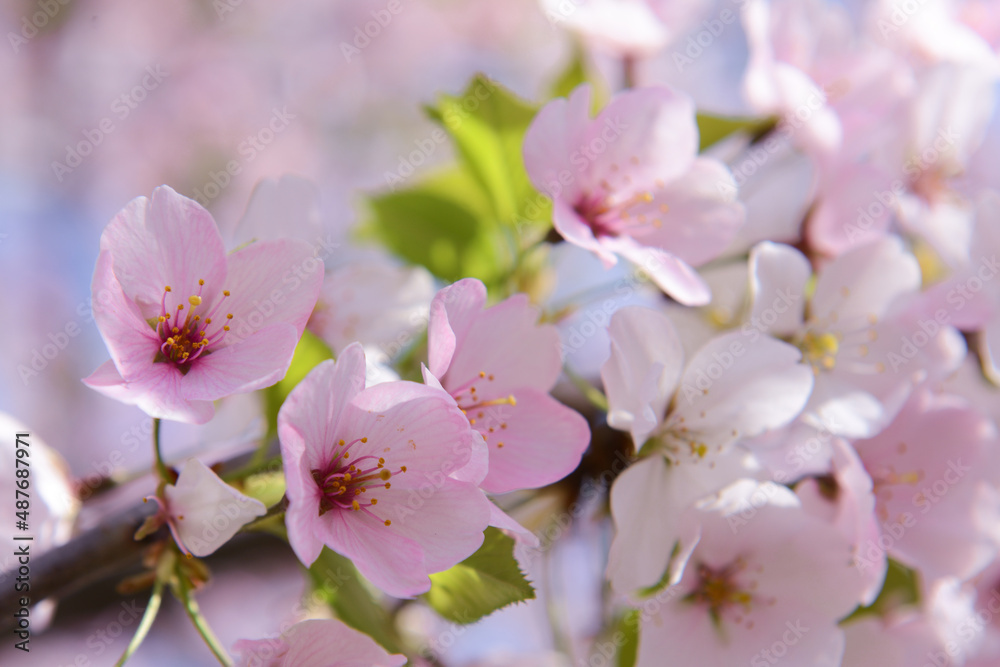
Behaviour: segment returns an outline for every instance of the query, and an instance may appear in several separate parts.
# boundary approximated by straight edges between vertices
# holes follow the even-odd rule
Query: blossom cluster
[[[444,98],[429,114],[443,125],[432,144],[454,141],[460,165],[414,184],[396,176],[390,193],[373,195],[359,234],[328,241],[316,186],[298,176],[260,182],[238,224],[224,230],[202,204],[165,184],[125,205],[102,232],[91,287],[93,319],[110,356],[83,383],[152,419],[154,490],[136,539],[148,542],[142,584],[172,589],[221,663],[228,660],[191,597],[210,577],[201,560],[257,530],[271,534],[311,575],[335,558],[365,580],[354,599],[329,604],[338,620],[305,608],[270,638],[242,639],[231,647],[242,666],[449,664],[417,648],[402,611],[428,605],[450,621],[441,597],[468,603],[475,620],[529,597],[525,573],[550,578],[536,557],[559,542],[579,544],[600,564],[597,623],[558,644],[570,655],[610,658],[605,639],[615,637],[618,665],[750,666],[991,665],[1000,657],[1000,452],[1000,188],[992,154],[1000,129],[992,104],[1000,85],[1000,23],[987,3],[791,0],[664,2],[656,0],[540,0],[551,25],[572,35],[604,66],[621,68],[622,89],[608,96],[598,77],[580,74],[556,96],[534,106],[479,76],[464,97]],[[177,461],[162,455],[160,421],[205,427],[244,394],[253,395],[264,427],[247,465],[233,469],[209,446]],[[65,543],[79,503],[50,508],[53,543]],[[593,479],[600,488],[584,519],[571,509]],[[500,533],[513,563],[505,570],[489,537]],[[606,531],[586,539],[587,521]],[[613,456],[628,465],[604,470]]]

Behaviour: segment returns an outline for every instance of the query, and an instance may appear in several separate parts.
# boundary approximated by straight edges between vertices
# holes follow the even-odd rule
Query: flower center
[[[839,342],[835,334],[829,332],[818,334],[812,331],[807,331],[800,344],[803,355],[817,373],[821,370],[832,370],[836,364],[836,358],[839,348]]]
[[[748,630],[753,628],[753,621],[747,618],[755,604],[774,604],[774,598],[763,599],[756,591],[758,585],[755,579],[743,583],[748,574],[752,576],[748,563],[741,556],[723,568],[713,568],[703,563],[698,564],[696,571],[697,581],[694,589],[682,600],[706,607],[715,625],[719,627],[724,619],[745,625]],[[757,566],[756,573],[763,572],[763,567]]]
[[[652,192],[644,191],[618,202],[612,194],[583,195],[574,207],[575,211],[588,222],[595,237],[614,237],[622,234],[637,235],[644,231],[661,228],[662,222],[656,215],[656,211],[666,213],[670,208],[662,202],[656,209],[649,206],[654,200]]]
[[[365,444],[369,441],[366,436],[347,442],[342,439],[338,441],[331,460],[324,470],[312,469],[312,477],[323,494],[320,502],[319,515],[336,509],[352,511],[362,511],[382,521],[385,526],[391,526],[391,520],[378,518],[370,508],[378,505],[378,499],[368,491],[391,488],[390,477],[408,471],[405,465],[393,472],[388,469],[384,458],[366,454],[350,462],[350,448],[359,443]]]
[[[495,381],[495,375],[481,371],[473,379],[450,391],[458,406],[467,417],[471,425],[479,431],[488,442],[491,434],[507,429],[507,424],[504,418],[505,406],[516,406],[516,398],[511,394],[501,398],[489,399],[483,399],[475,383],[484,381],[488,383]],[[505,444],[501,441],[497,441],[497,448],[503,448]]]
[[[161,313],[156,319],[151,321],[162,341],[159,353],[154,361],[169,361],[175,363],[184,373],[189,368],[188,364],[201,355],[209,353],[207,348],[221,341],[230,329],[228,321],[234,318],[232,313],[227,313],[222,327],[216,325],[213,332],[213,318],[230,294],[229,290],[223,291],[223,296],[208,313],[204,312],[202,293],[205,280],[199,280],[198,293],[187,298],[187,308],[184,303],[177,304],[175,309],[171,311],[167,306],[167,295],[172,293],[171,286],[165,286],[161,304]]]

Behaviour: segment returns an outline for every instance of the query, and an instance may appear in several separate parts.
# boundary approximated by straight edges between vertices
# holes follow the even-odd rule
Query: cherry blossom
[[[286,240],[253,243],[227,256],[219,232],[209,214],[195,202],[163,185],[155,190],[151,199],[139,196],[117,215],[105,229],[92,287],[94,316],[112,358],[85,380],[89,386],[111,397],[138,406],[151,416],[195,423],[205,423],[215,414],[211,401],[268,386],[283,378],[319,292],[322,272],[303,273],[302,267],[313,255],[305,243]]]
[[[676,664],[726,667],[737,664],[770,664],[779,659],[798,665],[838,665],[844,649],[844,635],[836,623],[857,605],[860,587],[858,574],[850,562],[847,540],[835,528],[803,511],[794,493],[779,485],[741,480],[687,511],[685,519],[698,527],[694,539],[683,546],[671,568],[669,587],[649,596],[650,612],[641,617],[637,667]]]
[[[566,99],[553,100],[540,111],[525,134],[524,149],[525,166],[534,185],[553,199],[553,226],[567,240],[597,254],[607,267],[616,263],[618,254],[643,267],[667,294],[686,305],[704,304],[710,299],[709,289],[693,269],[721,254],[745,220],[742,205],[735,201],[736,188],[728,169],[718,161],[697,156],[698,133],[691,99],[666,87],[631,90],[616,96],[594,119],[590,119],[591,92],[589,86],[581,86]]]
[[[613,427],[630,432],[642,458],[617,477],[611,491],[611,510],[618,530],[609,555],[608,574],[617,590],[625,592],[655,584],[663,576],[672,546],[680,535],[680,514],[688,505],[740,478],[753,476],[759,465],[749,451],[733,445],[743,438],[751,438],[791,422],[807,402],[812,385],[812,374],[798,362],[801,355],[791,345],[763,336],[753,341],[737,332],[712,338],[685,366],[682,347],[667,317],[653,310],[632,306],[614,314],[609,329],[613,353],[601,371],[609,403],[608,422]]]
[[[432,301],[428,337],[429,366],[424,373],[429,384],[442,386],[453,398],[472,426],[485,439],[489,453],[489,470],[482,482],[484,490],[496,493],[541,486],[562,478],[577,466],[590,438],[589,428],[584,418],[549,395],[560,374],[561,358],[558,333],[553,325],[538,325],[538,312],[531,307],[525,295],[516,295],[486,309],[486,287],[478,280],[466,279],[441,290]]]
[[[481,544],[492,506],[475,482],[458,479],[483,443],[449,395],[439,389],[397,380],[365,389],[365,356],[359,344],[353,344],[343,351],[336,363],[328,361],[317,366],[289,396],[278,415],[278,427],[286,476],[288,502],[286,521],[291,547],[302,562],[310,566],[318,557],[324,545],[352,559],[361,573],[383,590],[398,597],[413,596],[430,588],[428,574],[446,569],[473,553]]]

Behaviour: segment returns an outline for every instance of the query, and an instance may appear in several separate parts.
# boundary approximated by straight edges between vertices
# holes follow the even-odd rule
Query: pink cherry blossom
[[[538,325],[538,311],[529,305],[526,295],[516,295],[486,309],[486,287],[476,279],[464,279],[440,291],[432,302],[428,333],[429,365],[424,379],[433,385],[440,384],[454,399],[471,424],[485,439],[489,453],[489,469],[481,485],[486,491],[497,493],[542,486],[562,478],[576,468],[590,440],[590,430],[584,418],[549,395],[561,372],[560,336],[553,325]]]
[[[309,245],[291,240],[255,242],[227,256],[219,231],[210,215],[201,206],[164,185],[154,190],[152,198],[138,197],[116,215],[105,229],[92,287],[94,316],[112,358],[85,380],[90,387],[128,404],[135,404],[153,417],[203,424],[215,414],[212,402],[234,393],[248,392],[270,385],[283,378],[318,294],[323,272],[306,273],[302,268],[313,259]]]
[[[806,287],[813,270],[803,254],[788,246],[766,242],[757,245],[751,253],[750,269],[753,300],[751,316],[743,329],[750,333],[768,333],[788,339],[803,351],[803,363],[808,364],[816,376],[815,388],[803,416],[810,424],[847,437],[866,437],[878,432],[895,415],[916,383],[931,374],[940,377],[956,367],[965,352],[963,340],[951,326],[940,326],[925,335],[924,344],[911,353],[902,346],[919,329],[917,319],[905,307],[920,291],[920,268],[915,258],[905,249],[899,237],[886,237],[840,255],[819,272],[811,299],[806,299]]]
[[[196,459],[189,459],[181,470],[175,485],[168,485],[163,489],[167,504],[164,509],[165,519],[181,551],[201,557],[209,555],[234,536],[240,528],[254,519],[266,513],[266,508],[260,501],[244,495],[218,477],[207,465]]]
[[[399,654],[390,655],[371,638],[334,619],[309,619],[298,622],[278,637],[258,640],[239,640],[233,647],[238,656],[237,667],[402,667],[407,661],[406,656]]]
[[[687,305],[705,304],[710,298],[708,287],[692,268],[713,259],[724,250],[744,221],[743,206],[735,201],[736,187],[728,168],[716,160],[697,156],[698,134],[692,101],[686,96],[666,87],[630,90],[616,96],[595,119],[590,119],[591,92],[589,86],[580,86],[566,99],[553,100],[540,111],[525,134],[523,150],[526,168],[534,186],[553,199],[553,226],[565,239],[597,254],[607,267],[615,264],[619,255],[645,268],[668,295]]]
[[[990,421],[970,408],[958,397],[932,394],[924,388],[914,393],[893,422],[873,438],[857,441],[854,446],[865,469],[874,482],[875,514],[882,534],[859,551],[858,567],[862,570],[879,561],[886,553],[907,565],[919,569],[930,579],[948,576],[967,578],[977,573],[997,555],[994,527],[1000,504],[995,488],[996,472],[991,448],[995,446],[996,428]]]
[[[661,312],[639,307],[626,307],[615,313],[610,323],[611,356],[601,371],[609,404],[608,421],[612,427],[630,431],[642,458],[617,477],[611,491],[611,508],[617,531],[609,557],[608,574],[616,590],[627,592],[655,584],[662,577],[673,546],[681,534],[680,516],[686,506],[740,478],[753,476],[759,465],[749,451],[735,445],[739,441],[785,425],[800,413],[812,389],[812,374],[799,363],[800,353],[788,344],[763,336],[753,339],[736,332],[713,338],[685,365],[682,347],[670,321]]]
[[[342,352],[338,360],[321,363],[292,391],[278,415],[278,428],[287,484],[288,507],[286,521],[290,544],[300,560],[308,566],[316,560],[324,545],[353,560],[359,571],[381,589],[398,597],[412,596],[430,589],[428,574],[444,570],[472,554],[482,543],[492,505],[475,482],[459,478],[484,444],[449,395],[439,389],[402,381],[388,382],[365,389],[365,357],[360,344],[352,344]]]
[[[671,568],[670,585],[639,604],[641,616],[637,667],[651,667],[666,664],[726,667],[742,664],[773,664],[776,657],[792,665],[838,665],[844,649],[844,637],[836,622],[857,606],[860,586],[858,574],[849,562],[847,540],[833,527],[803,511],[794,493],[781,485],[741,480],[685,513],[685,521],[697,527],[692,540],[683,546]]]

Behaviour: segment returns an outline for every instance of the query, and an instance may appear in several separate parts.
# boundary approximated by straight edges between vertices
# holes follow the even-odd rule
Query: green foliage
[[[698,113],[696,117],[700,138],[699,151],[702,151],[734,133],[740,131],[744,131],[754,136],[758,136],[768,130],[773,128],[775,123],[774,119],[768,118],[733,118],[718,116],[702,113]]]
[[[513,555],[514,541],[496,528],[491,527],[486,530],[484,543],[478,551],[464,561],[443,572],[431,574],[432,588],[423,596],[432,608],[447,620],[461,624],[472,623],[497,610],[513,603],[534,599],[534,590],[521,571]]]
[[[393,653],[401,652],[401,641],[396,632],[391,618],[386,610],[373,597],[350,560],[324,547],[318,559],[308,570],[316,593],[327,603],[338,618],[346,624],[370,636],[384,648]]]
[[[373,234],[391,251],[410,262],[422,265],[443,280],[454,281],[467,276],[476,277],[488,284],[499,277],[509,259],[504,236],[500,234],[491,211],[491,204],[469,171],[462,168],[453,168],[433,175],[410,188],[369,198]]]
[[[442,125],[454,142],[464,167],[471,173],[491,202],[493,216],[502,223],[515,226],[520,220],[539,216],[526,205],[538,194],[531,185],[524,167],[522,149],[524,134],[539,108],[516,96],[506,88],[478,74],[460,96],[441,95],[436,106],[426,109],[431,118]]]
[[[883,616],[901,606],[911,606],[919,604],[920,600],[919,583],[919,576],[917,572],[890,558],[883,587],[878,596],[869,607],[860,607],[841,622],[847,623],[869,615],[876,615]]]
[[[614,642],[618,648],[616,660],[617,667],[632,667],[636,664],[639,636],[640,611],[636,610],[631,610],[624,615],[618,623],[613,636]]]
[[[457,96],[441,95],[435,104],[425,109],[432,120],[441,125],[456,148],[459,164],[409,183],[397,182],[394,191],[370,197],[367,201],[367,224],[363,233],[374,238],[407,261],[425,266],[438,277],[449,282],[465,277],[477,277],[492,288],[503,285],[517,266],[522,250],[545,235],[551,218],[551,202],[535,190],[528,179],[521,152],[524,135],[538,108],[480,74]]]

